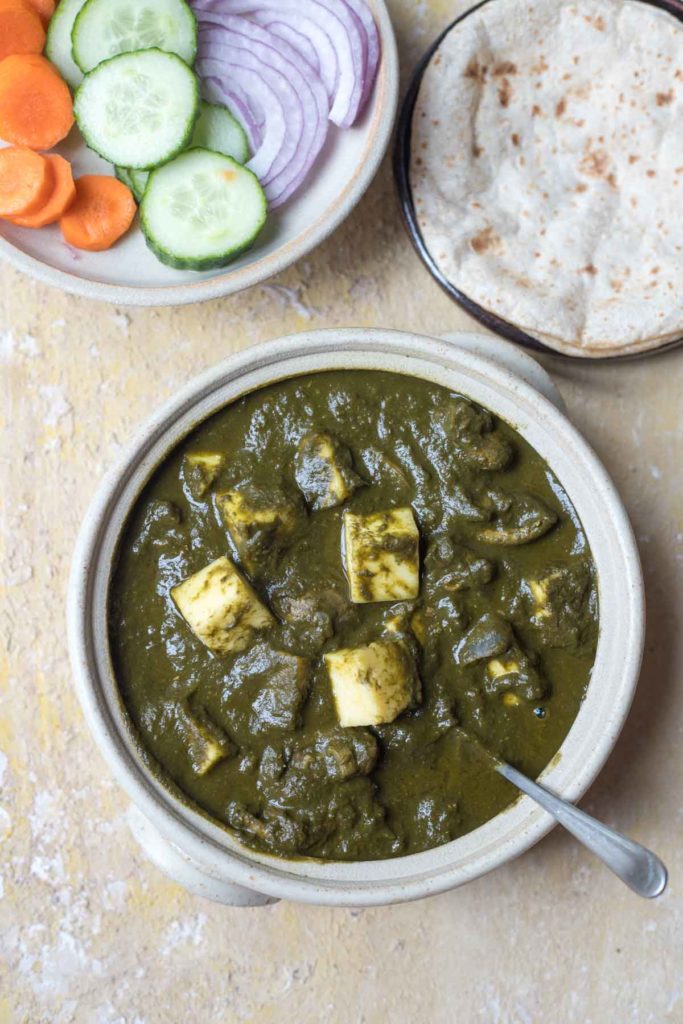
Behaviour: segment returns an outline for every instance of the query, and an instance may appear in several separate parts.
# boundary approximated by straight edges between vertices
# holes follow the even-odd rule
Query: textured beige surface
[[[403,907],[353,912],[280,905],[262,910],[228,910],[185,895],[142,859],[124,824],[126,801],[109,776],[88,735],[72,691],[64,639],[64,594],[72,546],[85,509],[102,473],[138,423],[185,380],[231,352],[287,331],[336,324],[380,325],[439,333],[468,323],[419,267],[400,225],[388,165],[351,221],[310,259],[271,284],[227,301],[173,311],[125,311],[64,297],[2,266],[0,281],[0,1023],[167,1024],[184,1021],[376,1024],[680,1024],[683,1020],[682,792],[683,638],[679,622],[683,596],[682,351],[640,363],[599,367],[552,363],[572,415],[605,460],[632,514],[644,561],[649,607],[647,655],[636,703],[618,748],[584,803],[587,808],[657,849],[673,869],[670,890],[656,903],[640,902],[559,830],[517,862],[450,895]],[[393,1],[406,68],[459,4]]]

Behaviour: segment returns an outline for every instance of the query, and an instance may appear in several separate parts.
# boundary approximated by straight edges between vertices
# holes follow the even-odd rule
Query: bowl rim
[[[670,351],[683,345],[683,335],[647,349],[637,351],[597,352],[570,352],[553,347],[531,332],[520,327],[484,307],[447,278],[434,259],[422,235],[417,218],[410,177],[413,114],[424,75],[436,52],[444,40],[459,23],[493,0],[479,0],[447,25],[428,48],[412,73],[408,87],[399,110],[393,153],[394,178],[404,226],[415,251],[432,277],[445,293],[470,316],[488,330],[533,352],[548,354],[564,359],[577,359],[589,364],[613,360],[626,361],[640,360]],[[661,9],[683,22],[683,8],[679,0],[637,0],[645,5]]]
[[[52,266],[25,252],[0,234],[0,257],[40,282],[60,288],[68,293],[118,305],[152,307],[177,306],[219,298],[231,295],[276,276],[324,242],[347,218],[371,184],[389,147],[398,108],[399,94],[399,58],[393,25],[385,0],[370,0],[380,35],[382,56],[376,83],[365,114],[371,121],[366,144],[359,158],[359,169],[312,224],[289,241],[244,267],[235,270],[228,267],[216,275],[187,283],[143,287],[114,284],[82,277]]]
[[[487,405],[514,424],[523,436],[532,431],[557,453],[557,462],[549,462],[576,507],[593,501],[610,553],[592,550],[599,567],[599,584],[608,568],[612,575],[613,606],[601,609],[601,631],[596,664],[602,691],[592,677],[587,697],[561,749],[542,774],[542,780],[570,801],[579,799],[594,780],[614,747],[631,704],[641,662],[644,634],[643,582],[635,539],[621,500],[597,456],[562,412],[527,383],[489,359],[445,342],[406,332],[349,328],[306,332],[253,347],[206,371],[166,402],[141,429],[101,485],[84,520],[72,564],[67,607],[69,648],[76,688],[91,732],[114,775],[137,807],[167,839],[216,876],[271,896],[327,905],[364,906],[401,902],[448,890],[485,873],[527,850],[553,827],[554,820],[525,796],[475,831],[431,851],[390,860],[344,864],[306,860],[288,860],[252,851],[208,818],[172,794],[142,763],[117,691],[106,641],[106,605],[115,548],[124,520],[146,480],[169,451],[212,412],[238,397],[275,381],[332,368],[392,369],[440,383],[442,376],[463,377],[463,393],[487,394]],[[566,484],[570,466],[574,483]]]

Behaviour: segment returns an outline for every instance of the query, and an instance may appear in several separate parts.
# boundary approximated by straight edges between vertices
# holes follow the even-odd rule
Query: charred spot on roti
[[[494,77],[500,77],[509,75],[513,75],[517,73],[517,67],[512,61],[504,61],[494,67],[493,74]]]
[[[498,90],[498,96],[500,105],[507,108],[513,95],[513,91],[508,78],[504,77]]]
[[[520,137],[518,133],[512,133],[511,138],[512,143],[515,147],[519,147],[520,145]]]
[[[557,104],[555,108],[555,118],[561,118],[566,111],[567,107],[566,97],[563,97]]]
[[[487,65],[481,65],[476,57],[469,63],[463,75],[467,78],[482,84],[486,81],[487,73]]]
[[[496,253],[500,251],[501,247],[501,240],[490,225],[481,231],[470,240],[470,245],[473,251],[478,254],[489,253],[489,252]]]
[[[671,89],[666,92],[658,92],[656,95],[656,102],[659,107],[670,105],[674,99],[674,93]]]
[[[536,64],[532,66],[531,70],[533,74],[537,75],[541,75],[548,71],[550,67],[546,60],[545,55],[542,54]]]
[[[606,177],[607,171],[610,164],[609,154],[603,149],[593,150],[591,147],[593,141],[589,139],[584,150],[584,154],[579,165],[580,171],[586,175],[591,177],[602,178]]]
[[[595,276],[597,274],[597,270],[595,266],[591,263],[590,263],[583,267],[581,272],[587,274],[591,276]]]

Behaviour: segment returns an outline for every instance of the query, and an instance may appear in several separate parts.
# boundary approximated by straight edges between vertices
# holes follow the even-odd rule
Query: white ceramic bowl
[[[543,782],[567,799],[577,800],[593,781],[615,743],[631,703],[641,660],[644,625],[643,588],[637,551],[628,519],[617,493],[596,456],[554,402],[554,391],[531,386],[533,360],[518,356],[507,343],[468,335],[458,344],[385,330],[346,329],[310,332],[253,348],[204,374],[163,407],[146,426],[102,486],[86,518],[74,558],[68,612],[70,650],[78,691],[89,725],[109,765],[135,805],[132,821],[135,834],[157,864],[193,891],[227,903],[252,904],[283,898],[332,905],[364,906],[414,899],[459,886],[522,853],[553,827],[550,816],[525,797],[475,831],[434,850],[392,860],[343,864],[280,859],[254,852],[170,793],[145,767],[118,695],[109,655],[106,623],[108,590],[115,547],[127,515],[146,481],[172,448],[199,423],[232,400],[276,380],[333,368],[385,369],[424,378],[471,397],[513,425],[544,458],[562,482],[586,530],[599,573],[600,629],[596,662],[584,704],[559,754],[542,774]],[[504,368],[518,365],[521,376]]]
[[[274,276],[311,251],[345,220],[370,184],[387,150],[397,110],[399,75],[397,51],[392,25],[384,0],[369,0],[381,35],[382,55],[377,82],[360,123],[344,132],[331,125],[327,143],[313,171],[304,186],[284,208],[273,213],[254,247],[225,269],[204,273],[174,270],[161,264],[147,247],[137,224],[115,247],[104,253],[77,252],[64,243],[58,225],[38,230],[20,229],[0,220],[0,256],[37,279],[78,295],[125,305],[156,306],[185,304],[229,295]],[[77,176],[87,173],[113,173],[111,166],[85,147],[76,128],[57,150],[72,162]]]

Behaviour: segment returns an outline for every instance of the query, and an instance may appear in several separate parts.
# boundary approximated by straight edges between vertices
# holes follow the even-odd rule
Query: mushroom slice
[[[494,519],[491,524],[477,531],[477,536],[480,541],[493,545],[508,546],[519,546],[537,540],[555,526],[559,516],[539,498],[533,495],[523,494],[504,496],[499,492],[496,496],[496,511]]]

